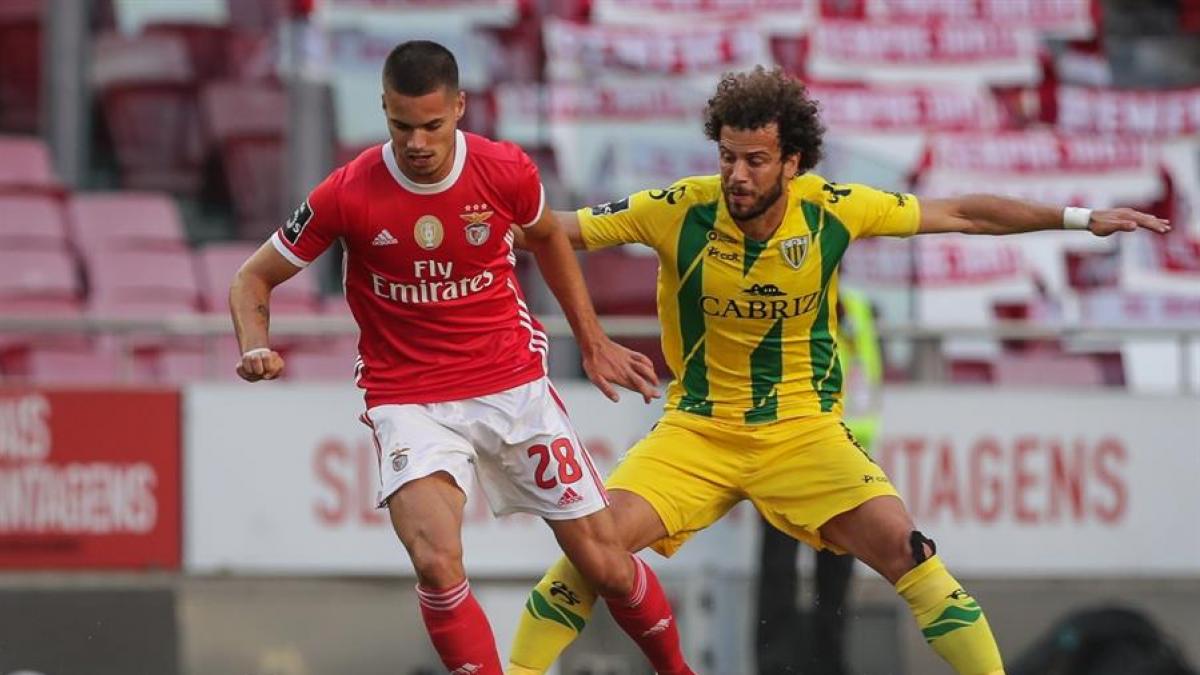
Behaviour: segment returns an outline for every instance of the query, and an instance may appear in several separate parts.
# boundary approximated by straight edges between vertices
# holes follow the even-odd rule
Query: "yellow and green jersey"
[[[665,189],[641,191],[625,199],[578,211],[583,240],[589,250],[625,243],[642,243],[656,250],[660,261],[657,296],[664,355],[675,378],[668,390],[667,408],[739,423],[758,424],[840,410],[842,376],[835,340],[838,265],[850,241],[858,237],[915,234],[919,221],[919,205],[912,195],[884,192],[858,184],[833,184],[807,173],[790,181],[786,195],[787,209],[780,228],[764,243],[744,236],[727,212],[718,176],[688,177]]]

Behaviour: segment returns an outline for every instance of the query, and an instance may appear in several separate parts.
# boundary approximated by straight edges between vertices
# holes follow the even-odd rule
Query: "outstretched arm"
[[[615,401],[619,398],[611,385],[616,384],[641,394],[646,402],[658,397],[657,380],[653,365],[649,358],[615,343],[605,334],[601,328],[568,237],[559,224],[554,212],[546,210],[537,222],[517,234],[523,241],[523,246],[533,254],[543,277],[561,306],[581,350],[584,369],[591,381],[610,399]]]
[[[987,194],[973,194],[955,198],[920,200],[921,214],[918,234],[953,232],[972,234],[1000,235],[1054,229],[1086,229],[1098,236],[1106,236],[1121,231],[1131,232],[1143,228],[1162,234],[1171,230],[1169,223],[1152,215],[1127,208],[1101,209],[1075,209],[1064,214],[1064,208]]]

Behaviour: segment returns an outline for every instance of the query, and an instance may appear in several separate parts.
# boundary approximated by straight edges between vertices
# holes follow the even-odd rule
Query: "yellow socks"
[[[936,554],[903,576],[896,585],[897,591],[907,602],[926,640],[935,651],[954,668],[959,675],[1003,675],[1003,666],[999,651],[987,621],[979,605],[948,572]]]
[[[521,617],[511,650],[509,664],[505,671],[506,675],[539,675],[549,668],[562,652],[581,632],[590,616],[597,599],[596,593],[567,559],[563,556],[548,571],[531,592]]]

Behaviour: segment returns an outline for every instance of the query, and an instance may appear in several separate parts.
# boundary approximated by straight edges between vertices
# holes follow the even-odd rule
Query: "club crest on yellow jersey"
[[[784,240],[780,242],[781,253],[784,260],[794,269],[799,269],[802,265],[807,255],[811,238],[806,234],[805,236],[793,237]]]

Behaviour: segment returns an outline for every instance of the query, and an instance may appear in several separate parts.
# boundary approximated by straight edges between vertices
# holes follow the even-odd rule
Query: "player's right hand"
[[[284,360],[276,351],[265,348],[250,350],[243,354],[241,361],[237,364],[236,371],[241,378],[249,382],[256,382],[260,380],[273,380],[280,376],[284,366]]]

